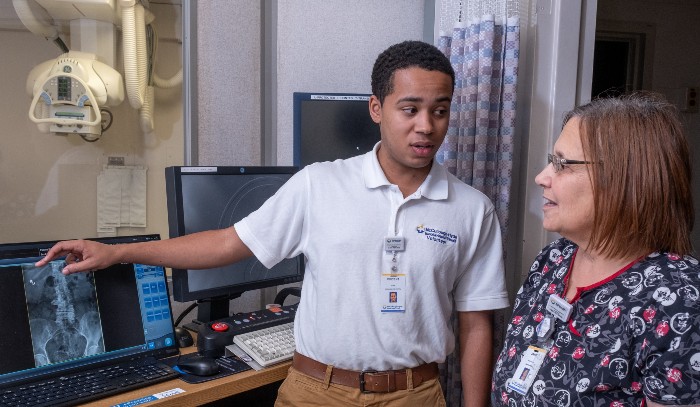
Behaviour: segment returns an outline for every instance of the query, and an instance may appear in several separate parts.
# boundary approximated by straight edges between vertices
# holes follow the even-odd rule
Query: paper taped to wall
[[[147,168],[140,166],[105,166],[97,178],[97,230],[98,236],[116,236],[116,227],[146,227],[146,179]]]

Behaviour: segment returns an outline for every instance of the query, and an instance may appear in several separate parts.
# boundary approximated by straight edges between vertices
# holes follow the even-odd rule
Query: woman
[[[569,112],[548,164],[535,180],[543,189],[544,229],[559,233],[562,237],[544,248],[535,261],[514,303],[513,317],[493,375],[492,404],[503,406],[631,406],[667,404],[691,405],[700,403],[700,327],[698,294],[700,285],[698,260],[690,256],[691,246],[689,235],[694,222],[694,212],[691,194],[689,152],[675,108],[657,96],[647,92],[617,98],[599,99]]]

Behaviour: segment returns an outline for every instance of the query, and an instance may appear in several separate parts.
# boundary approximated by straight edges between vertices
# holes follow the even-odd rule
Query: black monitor
[[[120,263],[95,272],[64,275],[60,272],[66,266],[64,258],[58,258],[41,267],[35,265],[57,241],[0,243],[0,318],[4,331],[0,338],[0,348],[4,350],[0,370],[0,384],[17,383],[122,361],[153,357],[159,358],[174,355],[178,350],[174,332],[164,267],[140,264]],[[107,244],[127,244],[158,240],[157,234],[92,239]]]
[[[294,165],[300,168],[315,162],[330,161],[347,158],[368,152],[380,139],[379,125],[373,122],[369,113],[369,94],[333,93],[310,93],[294,92],[293,97],[293,131]]]
[[[175,166],[166,168],[166,181],[169,233],[171,238],[200,231],[227,228],[257,209],[270,197],[297,171],[296,167]],[[173,298],[179,302],[198,301],[198,314],[196,320],[185,326],[196,331],[199,324],[224,318],[229,316],[229,301],[246,291],[302,281],[304,271],[302,255],[284,260],[271,269],[266,268],[254,257],[224,267],[198,270],[172,269]]]

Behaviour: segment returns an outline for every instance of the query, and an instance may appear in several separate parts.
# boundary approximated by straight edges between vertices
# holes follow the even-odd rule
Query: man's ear
[[[375,95],[371,95],[369,102],[369,111],[371,118],[375,123],[380,124],[381,120],[382,108],[381,104],[379,100]]]

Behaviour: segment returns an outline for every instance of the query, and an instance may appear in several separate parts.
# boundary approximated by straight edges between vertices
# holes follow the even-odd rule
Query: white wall
[[[189,61],[195,75],[195,86],[196,94],[192,95],[194,110],[192,117],[195,136],[192,164],[205,165],[261,165],[261,149],[262,121],[261,97],[261,56],[263,39],[261,30],[262,2],[237,0],[209,0],[205,1],[194,1],[196,21],[195,58]]]
[[[97,142],[89,143],[74,135],[66,137],[40,133],[27,116],[31,99],[24,89],[29,70],[39,63],[56,57],[62,53],[55,45],[20,28],[0,29],[0,48],[1,62],[0,89],[5,96],[0,116],[2,125],[0,150],[0,242],[32,241],[97,236],[96,223],[96,179],[109,156],[124,156],[127,165],[144,165],[148,167],[147,217],[148,227],[120,229],[119,234],[159,233],[164,237],[168,235],[164,180],[164,167],[181,164],[183,155],[182,95],[181,87],[156,91],[155,116],[155,133],[147,136],[143,135],[137,124],[137,113],[125,102],[113,109],[114,119],[112,127]],[[152,10],[156,17],[155,24],[160,36],[156,72],[167,79],[181,67],[180,6],[152,4]],[[117,63],[121,72],[121,56]]]

